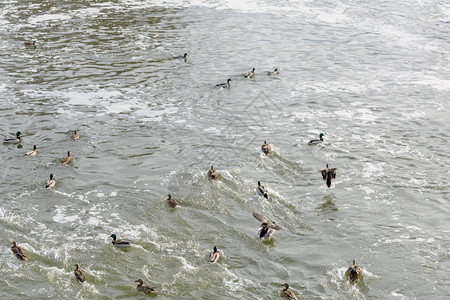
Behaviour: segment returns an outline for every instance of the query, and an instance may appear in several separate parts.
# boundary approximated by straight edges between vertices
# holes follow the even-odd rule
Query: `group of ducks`
[[[261,239],[265,238],[269,239],[275,231],[283,228],[274,221],[272,223],[268,218],[254,211],[252,211],[254,218],[261,222],[258,232],[258,237]],[[328,163],[325,169],[321,170],[322,177],[328,187],[331,187],[331,180],[336,178],[336,168],[329,168]],[[356,282],[361,273],[361,269],[356,264],[354,259],[353,264],[347,269],[346,274],[350,279],[351,282]],[[13,240],[11,250],[18,259],[25,261],[27,258],[23,252],[22,248]],[[158,292],[155,288],[148,286],[144,286],[142,279],[137,279],[137,290],[150,294],[157,294]],[[131,247],[130,241],[126,240],[118,240],[116,234],[111,234],[112,241],[112,245],[119,248]],[[289,283],[283,283],[284,289],[280,290],[282,296],[289,299],[297,299],[293,291],[289,289]],[[256,189],[257,194],[267,199],[269,198],[268,190],[259,180]],[[215,245],[212,252],[209,256],[209,263],[216,263],[220,257],[220,252]],[[77,280],[82,283],[86,280],[83,272],[79,269],[79,265],[75,264],[74,274]],[[21,132],[18,131],[15,138],[4,139],[4,144],[21,143]],[[219,178],[219,173],[212,165],[207,174],[208,178],[215,180]],[[50,178],[46,181],[46,189],[52,189],[56,186],[56,182],[54,174],[50,174]],[[265,141],[261,148],[262,152],[267,155],[272,152],[271,146]],[[319,139],[314,139],[308,142],[309,145],[315,145],[323,142],[324,133],[319,133]],[[168,194],[167,200],[171,208],[176,208],[178,204],[177,200],[172,198],[171,194]],[[27,151],[24,156],[36,156],[38,147],[34,145],[32,150]],[[62,159],[61,163],[65,165],[71,161],[71,151],[67,151],[67,156]],[[255,78],[255,67],[243,76],[250,79]],[[230,78],[224,83],[217,84],[216,87],[223,88],[230,88]],[[187,59],[188,54],[184,52],[184,55],[177,56],[173,56],[173,59]],[[280,71],[276,68],[266,74],[268,75],[278,75]],[[79,134],[74,130],[71,137],[74,141],[79,139]],[[35,42],[26,43],[27,46],[36,46]]]

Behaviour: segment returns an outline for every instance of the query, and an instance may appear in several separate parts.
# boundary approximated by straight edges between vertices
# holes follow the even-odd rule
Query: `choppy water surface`
[[[160,291],[158,299],[279,299],[281,284],[287,281],[300,299],[450,299],[449,179],[450,11],[445,1],[246,1],[126,1],[5,1],[0,3],[0,130],[2,138],[11,137],[19,130],[23,133],[22,147],[2,145],[0,152],[0,253],[0,299],[140,299],[147,297],[136,290],[134,280],[140,278]],[[255,236],[260,223],[251,216],[253,210],[279,222],[285,229],[274,234],[272,241],[262,242]],[[354,258],[363,269],[364,279],[351,286],[343,274]],[[339,170],[331,188],[326,188],[319,172],[327,163]],[[133,247],[126,251],[112,247],[110,233],[132,240]],[[25,249],[29,262],[22,263],[11,254],[10,243],[14,240]],[[214,244],[221,250],[221,261],[211,266],[207,261]],[[258,179],[269,189],[269,200],[257,197],[255,191]],[[87,282],[81,286],[72,274],[76,262],[85,273]],[[212,182],[205,176],[212,163],[221,174],[221,180]],[[49,173],[54,173],[58,183],[52,192],[44,189]],[[274,147],[274,153],[266,157],[259,148],[265,139]],[[325,143],[308,147],[307,142],[325,131]],[[174,211],[165,201],[169,192],[181,205]],[[69,149],[74,161],[67,167],[59,163]],[[22,157],[35,143],[39,147],[37,157]],[[231,88],[226,90],[213,87],[231,77]],[[241,76],[256,66],[256,79],[248,80]],[[69,136],[74,128],[80,132],[81,139],[73,142]],[[271,78],[265,73],[277,66],[282,72]],[[190,55],[187,61],[171,59],[186,52]],[[36,47],[25,47],[24,41],[37,40]]]

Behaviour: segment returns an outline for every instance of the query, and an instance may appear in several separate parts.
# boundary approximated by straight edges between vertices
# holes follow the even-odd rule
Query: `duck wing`
[[[323,169],[322,171],[321,169],[321,173],[324,181],[326,179],[328,171],[327,169]]]
[[[335,179],[336,179],[336,172],[337,168],[333,168],[330,170],[332,178]]]
[[[271,224],[270,227],[271,228],[275,230],[282,230],[283,229],[280,225],[276,224]]]
[[[263,223],[269,224],[270,223],[268,219],[261,215],[253,211],[252,213],[255,218]]]

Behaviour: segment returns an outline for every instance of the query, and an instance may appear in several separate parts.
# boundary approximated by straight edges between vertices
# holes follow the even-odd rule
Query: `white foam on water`
[[[57,22],[58,21],[67,20],[72,18],[70,15],[66,14],[43,14],[45,15],[40,15],[31,17],[28,21],[31,24],[36,24],[49,21],[53,21]]]
[[[63,207],[57,207],[56,210],[56,215],[53,216],[53,220],[58,223],[71,223],[80,218],[78,217],[80,216],[76,215],[68,216],[64,214],[64,213],[66,209]]]

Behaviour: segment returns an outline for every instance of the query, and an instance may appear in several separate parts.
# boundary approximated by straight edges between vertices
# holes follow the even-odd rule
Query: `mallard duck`
[[[27,41],[23,43],[25,44],[23,45],[27,46],[31,46],[36,47],[36,41]]]
[[[297,298],[293,291],[289,289],[289,285],[288,283],[284,283],[283,286],[285,287],[281,292],[281,296],[290,299],[297,299]]]
[[[269,71],[268,74],[269,75],[275,75],[279,74],[279,71],[276,67],[273,71]]]
[[[258,185],[256,189],[257,194],[266,198],[267,200],[268,198],[268,189],[261,185],[260,181],[258,181]]]
[[[359,266],[356,265],[356,261],[354,260],[353,259],[353,264],[348,268],[346,272],[346,276],[348,276],[351,282],[354,283],[357,281],[360,276],[362,272]]]
[[[12,138],[6,139],[5,138],[4,143],[12,143],[12,144],[16,143],[20,143],[21,141],[21,133],[19,130],[16,134],[16,138]]]
[[[319,135],[319,139],[317,140],[310,140],[308,143],[308,145],[312,145],[319,144],[323,142],[323,136],[326,134],[320,133]]]
[[[250,70],[245,76],[244,74],[244,77],[249,78],[253,78],[255,74],[255,68],[253,68],[251,72]]]
[[[70,137],[74,140],[78,140],[79,139],[79,135],[76,130],[74,130],[72,136]]]
[[[224,88],[228,88],[230,87],[230,83],[231,79],[229,78],[226,83],[216,84],[216,87]]]
[[[27,157],[36,156],[37,152],[37,147],[35,144],[33,147],[33,150],[28,150],[24,156],[29,156]]]
[[[218,179],[219,173],[215,170],[213,166],[211,166],[211,168],[208,172],[208,177],[213,180]]]
[[[50,178],[47,181],[46,185],[46,189],[53,189],[55,186],[56,182],[55,178],[53,174],[50,174]]]
[[[139,291],[146,292],[144,293],[151,294],[156,294],[159,292],[156,289],[148,286],[143,286],[143,281],[140,279],[134,281],[137,282],[138,282],[137,289]]]
[[[168,198],[167,200],[169,204],[172,208],[174,208],[178,206],[178,204],[177,200],[173,199],[171,195],[172,194],[168,194]]]
[[[19,246],[17,246],[15,241],[12,242],[11,250],[14,254],[19,260],[25,261],[27,257],[26,256],[23,252],[22,248]]]
[[[82,271],[80,269],[79,271],[79,266],[78,264],[74,264],[75,268],[74,274],[79,282],[83,283],[85,281],[85,277]]]
[[[184,53],[184,55],[177,56],[173,56],[173,59],[185,59],[186,61],[188,54],[186,53]]]
[[[209,261],[210,263],[214,263],[217,262],[220,256],[220,252],[219,254],[217,246],[214,246],[213,251],[210,255],[209,257]]]
[[[117,240],[115,234],[111,234],[111,236],[109,236],[113,238],[112,244],[117,247],[120,248],[130,247],[131,246],[130,241],[126,240]]]
[[[321,173],[323,177],[323,180],[326,180],[326,185],[330,188],[332,179],[336,179],[336,172],[337,168],[330,168],[329,169],[328,164],[326,164],[326,169],[321,170]]]
[[[276,230],[280,230],[283,228],[280,226],[275,222],[271,223],[268,219],[261,215],[253,211],[253,216],[258,220],[262,222],[261,226],[259,230],[258,235],[260,239],[266,238],[270,238],[274,231]]]
[[[270,145],[265,142],[267,141],[264,141],[264,143],[261,147],[262,150],[264,154],[268,155],[272,150]]]
[[[67,154],[67,156],[63,158],[61,163],[64,165],[65,165],[69,163],[71,159],[71,151],[68,151]]]

